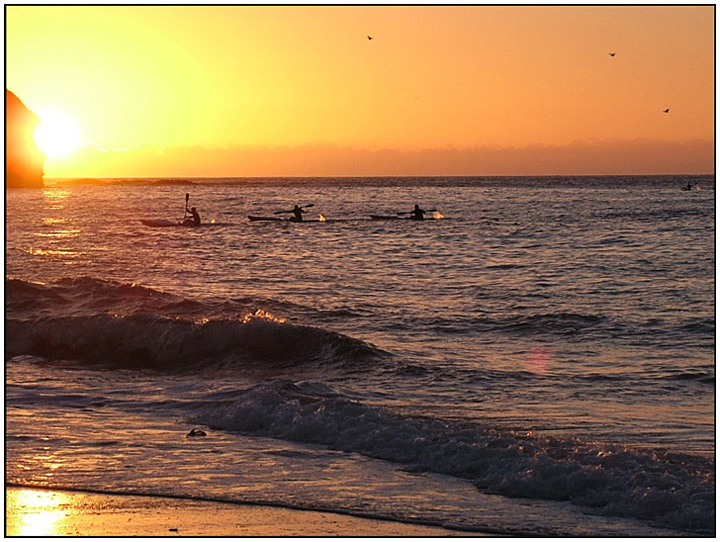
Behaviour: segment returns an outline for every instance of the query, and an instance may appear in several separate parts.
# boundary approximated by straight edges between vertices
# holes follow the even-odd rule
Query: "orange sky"
[[[64,156],[47,158],[46,177],[348,175],[472,175],[638,173],[710,173],[714,171],[714,6],[473,6],[439,7],[413,6],[253,7],[231,6],[6,6],[6,86],[42,118],[54,110],[74,120],[83,147]]]

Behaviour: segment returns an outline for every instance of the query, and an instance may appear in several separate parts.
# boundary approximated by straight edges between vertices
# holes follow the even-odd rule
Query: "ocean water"
[[[715,176],[682,177],[91,180],[41,189],[6,191],[5,375],[6,381],[6,484],[269,504],[503,534],[595,536],[715,535]],[[144,226],[140,219],[180,220],[187,192],[205,221],[200,228]],[[327,217],[327,222],[249,222],[247,215],[268,215],[308,203],[306,218]],[[424,221],[368,219],[411,210],[414,203],[438,211]],[[191,429],[204,430],[205,436],[187,437]],[[690,180],[702,189],[682,191]]]

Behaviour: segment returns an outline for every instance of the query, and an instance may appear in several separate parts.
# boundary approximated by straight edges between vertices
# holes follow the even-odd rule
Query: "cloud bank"
[[[652,140],[582,140],[563,146],[441,148],[413,150],[388,149],[372,150],[326,144],[317,144],[291,147],[239,146],[225,148],[144,146],[136,149],[112,150],[89,145],[67,159],[46,164],[46,177],[255,177],[278,176],[424,176],[544,175],[701,174],[715,173],[715,145],[713,141],[672,142]]]

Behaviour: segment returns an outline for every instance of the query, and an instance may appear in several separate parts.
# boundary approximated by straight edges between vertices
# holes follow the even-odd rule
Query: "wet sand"
[[[17,487],[6,487],[6,536],[88,536],[93,537],[116,536],[333,536],[403,536],[477,536],[481,534],[398,522],[369,519],[334,513],[303,511],[277,507],[221,503],[195,500],[51,490]]]

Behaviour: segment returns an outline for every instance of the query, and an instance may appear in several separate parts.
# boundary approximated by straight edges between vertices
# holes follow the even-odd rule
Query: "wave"
[[[169,312],[173,308],[186,311],[192,308],[193,303],[187,302],[179,297],[133,283],[129,284],[86,277],[60,279],[47,283],[26,281],[18,279],[6,279],[5,285],[6,297],[6,312],[13,314],[22,314],[26,316],[56,314],[60,312],[78,314],[94,314],[100,311],[112,311],[119,312],[132,311],[139,312],[144,311]]]
[[[484,316],[462,319],[437,317],[421,319],[416,317],[414,324],[421,323],[422,326],[428,327],[440,333],[498,332],[525,335],[534,335],[547,333],[564,335],[573,334],[589,330],[607,321],[606,317],[599,315],[591,315],[561,312],[553,313],[522,315],[513,315],[503,318],[493,318]]]
[[[387,322],[391,326],[425,327],[442,334],[498,333],[525,337],[552,336],[571,337],[577,335],[580,339],[591,334],[596,338],[610,338],[614,340],[655,342],[668,339],[685,343],[689,339],[700,340],[702,345],[714,344],[715,332],[715,322],[713,318],[688,318],[684,320],[661,320],[654,318],[645,320],[619,319],[613,316],[558,311],[532,314],[512,314],[501,317],[479,316],[459,318],[413,316],[412,320]]]
[[[692,208],[668,209],[668,208],[645,210],[634,209],[623,211],[598,211],[592,214],[595,218],[612,220],[621,219],[625,221],[629,220],[641,222],[649,222],[656,224],[660,221],[682,219],[690,217],[699,217],[714,218],[714,208],[707,209],[703,208],[693,207]]]
[[[287,324],[265,313],[245,317],[242,321],[219,320],[213,321],[192,321],[144,315],[120,317],[109,315],[40,318],[32,320],[6,319],[6,356],[33,355],[49,359],[75,360],[110,367],[142,367],[171,370],[223,366],[230,362],[251,361],[267,363],[299,363],[313,361],[323,361],[341,363],[369,360],[384,355],[382,351],[365,342],[334,332],[312,327]]]
[[[44,283],[36,283],[14,279],[6,279],[6,356],[33,355],[49,359],[71,360],[111,367],[148,367],[168,370],[223,366],[230,362],[298,363],[316,361],[340,363],[365,361],[388,354],[368,343],[322,328],[290,323],[273,315],[268,308],[293,308],[292,304],[253,298],[198,300],[187,299],[142,286],[83,277]]]
[[[681,331],[685,333],[695,334],[703,336],[711,335],[715,336],[715,323],[714,319],[694,319],[696,320],[682,326]]]
[[[665,376],[664,379],[674,381],[686,382],[686,381],[703,383],[704,384],[715,384],[715,376],[714,371],[692,370],[681,370],[676,373]]]
[[[255,296],[244,296],[233,298],[204,298],[200,300],[186,298],[135,283],[125,283],[84,276],[76,278],[64,278],[45,283],[10,278],[5,281],[6,303],[6,312],[25,317],[59,315],[57,314],[90,315],[105,313],[127,315],[147,313],[175,317],[201,319],[237,318],[263,310],[274,314],[307,316],[324,321],[356,317],[363,315],[359,310],[343,307],[324,309],[317,309],[270,298]]]
[[[485,266],[485,269],[492,270],[506,270],[519,269],[526,268],[528,265],[520,264],[489,264]]]
[[[603,515],[635,518],[670,527],[701,533],[713,533],[715,521],[715,484],[713,462],[698,457],[631,449],[620,445],[593,443],[499,430],[478,425],[452,423],[435,419],[403,417],[382,408],[365,405],[338,394],[323,384],[275,381],[255,386],[195,413],[193,420],[217,430],[236,431],[266,437],[327,446],[333,449],[356,453],[400,464],[405,471],[438,473],[470,480],[481,491],[510,497],[567,501]]]

